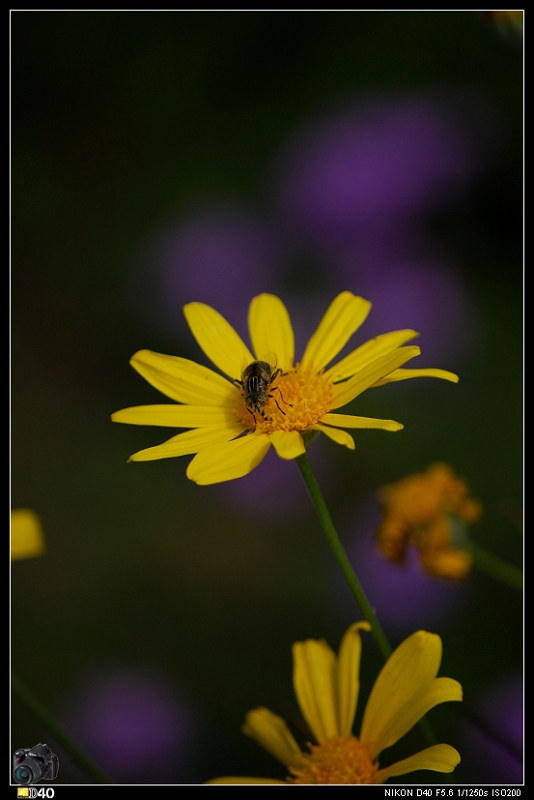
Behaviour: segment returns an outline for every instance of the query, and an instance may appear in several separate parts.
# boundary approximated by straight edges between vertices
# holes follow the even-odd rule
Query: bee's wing
[[[268,352],[262,356],[261,360],[269,364],[271,373],[275,372],[277,367],[277,355],[273,352]]]

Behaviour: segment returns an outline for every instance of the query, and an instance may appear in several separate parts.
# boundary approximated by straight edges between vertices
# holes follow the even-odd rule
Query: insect
[[[234,382],[243,388],[245,405],[256,421],[255,412],[264,417],[264,407],[272,396],[280,412],[285,415],[277,400],[269,390],[274,380],[282,373],[282,369],[277,367],[277,360],[275,354],[270,354],[262,360],[257,360],[245,365],[242,371],[241,379]],[[285,402],[279,387],[273,387],[273,391],[277,389],[283,402]]]

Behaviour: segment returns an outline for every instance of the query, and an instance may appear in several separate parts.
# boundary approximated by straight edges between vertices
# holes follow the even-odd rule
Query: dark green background
[[[511,563],[522,564],[522,530],[515,520],[522,510],[522,205],[523,67],[521,51],[503,42],[475,12],[53,12],[15,11],[11,13],[12,227],[11,298],[11,505],[35,509],[42,517],[48,550],[43,558],[15,563],[12,570],[11,639],[13,669],[60,719],[68,717],[68,703],[84,669],[105,663],[149,666],[187,697],[199,720],[190,758],[175,769],[176,783],[198,783],[221,774],[284,776],[284,769],[238,731],[245,712],[259,703],[298,721],[291,688],[290,644],[297,639],[326,637],[336,649],[345,626],[360,615],[352,606],[341,619],[324,579],[323,564],[331,557],[311,509],[286,522],[264,510],[255,515],[224,501],[217,487],[197,487],[185,478],[186,459],[126,465],[129,454],[166,438],[134,427],[111,425],[110,414],[117,409],[161,399],[127,364],[138,348],[185,355],[191,341],[156,334],[134,310],[127,291],[134,259],[144,239],[172,216],[206,199],[232,197],[258,204],[266,164],[301,118],[356,91],[422,89],[456,82],[487,94],[498,110],[504,137],[504,155],[468,200],[432,221],[432,236],[457,267],[477,301],[481,329],[456,387],[436,381],[408,394],[392,385],[367,399],[359,413],[402,419],[407,430],[397,435],[368,432],[358,437],[355,453],[318,441],[313,460],[325,459],[336,478],[326,500],[339,523],[380,485],[441,459],[467,478],[486,511],[475,535],[478,542]],[[523,642],[522,600],[519,594],[478,573],[473,575],[469,603],[445,633],[442,674],[460,679],[467,694],[521,666]],[[61,782],[82,783],[87,780],[16,697],[12,705],[12,750],[46,740],[60,756]],[[440,707],[430,717],[439,739],[453,744],[462,710]],[[364,645],[362,682],[365,695],[381,662],[369,636]],[[484,783],[484,769],[464,755],[456,780]],[[421,746],[415,731],[397,751]],[[418,773],[417,781],[440,781],[430,773]]]

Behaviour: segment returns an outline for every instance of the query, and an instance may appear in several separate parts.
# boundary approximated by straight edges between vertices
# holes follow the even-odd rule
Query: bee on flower
[[[272,446],[282,459],[294,459],[305,453],[305,438],[320,432],[339,444],[354,450],[354,439],[346,429],[379,429],[396,432],[404,427],[400,422],[337,412],[369,388],[416,377],[434,377],[457,382],[455,373],[433,368],[406,369],[402,366],[421,353],[418,346],[404,344],[419,335],[413,330],[395,331],[378,336],[362,344],[335,364],[330,364],[365,320],[372,306],[368,301],[345,290],[334,299],[308,343],[300,360],[295,363],[293,330],[288,312],[280,299],[272,294],[262,294],[254,297],[249,307],[248,324],[252,351],[217,310],[196,301],[184,306],[184,314],[194,336],[204,353],[223,374],[184,358],[142,350],[132,356],[131,365],[151,384],[174,402],[170,404],[138,406],[117,411],[111,416],[114,422],[185,429],[162,444],[139,451],[130,457],[130,461],[146,461],[193,454],[186,475],[196,483],[205,485],[236,479],[249,473],[261,462]],[[275,367],[265,357],[266,352],[273,355]]]

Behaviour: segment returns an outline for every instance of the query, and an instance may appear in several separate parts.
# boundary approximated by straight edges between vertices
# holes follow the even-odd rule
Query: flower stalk
[[[353,595],[363,615],[371,627],[371,631],[385,660],[391,655],[392,649],[367,598],[362,586],[353,569],[337,533],[306,452],[295,459],[310,495],[329,545]]]
[[[311,465],[308,455],[305,453],[295,459],[310,495],[329,545],[337,562],[360,609],[370,627],[376,642],[385,660],[389,658],[393,651],[352,566],[336,530]],[[418,725],[426,741],[431,744],[436,743],[436,738],[428,720],[424,717],[419,720]]]
[[[523,574],[522,570],[514,566],[503,561],[498,557],[482,548],[478,545],[469,542],[468,548],[473,558],[474,565],[482,572],[506,585],[519,591],[523,591]]]

